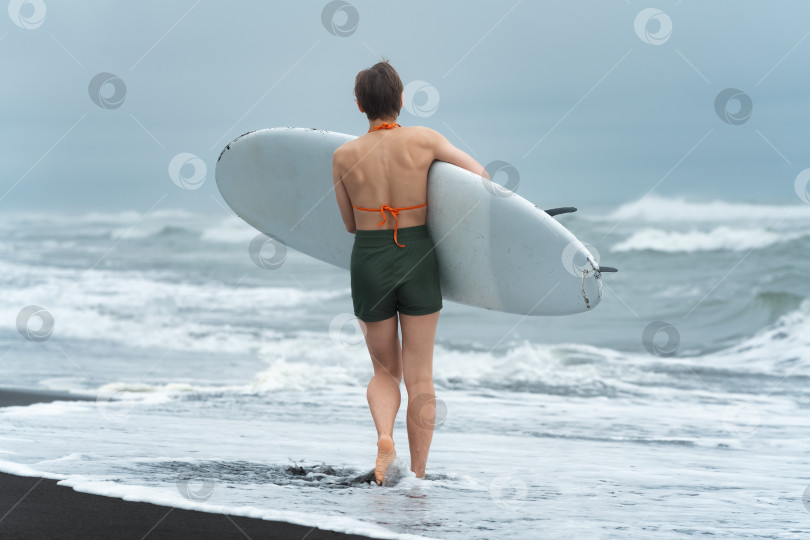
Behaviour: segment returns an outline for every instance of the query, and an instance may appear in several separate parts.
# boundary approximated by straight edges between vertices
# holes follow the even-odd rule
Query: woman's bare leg
[[[393,427],[401,400],[400,385],[402,378],[402,352],[398,334],[397,319],[396,315],[386,320],[374,322],[359,322],[364,334],[371,359],[373,364],[374,374],[368,385],[367,398],[378,435],[378,453],[375,470],[375,478],[380,484],[388,467],[396,457],[393,440]]]
[[[400,314],[400,321],[402,332],[402,364],[405,383],[408,394],[407,428],[411,458],[411,470],[420,478],[425,476],[426,463],[433,434],[435,419],[435,392],[433,384],[433,352],[437,325],[440,311],[428,315],[412,316]]]

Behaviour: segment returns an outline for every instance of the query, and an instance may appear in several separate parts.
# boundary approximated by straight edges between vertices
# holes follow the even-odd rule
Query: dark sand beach
[[[58,486],[55,480],[0,473],[0,538],[20,540],[31,539],[134,540],[147,539],[256,539],[260,538],[309,540],[324,539],[363,539],[368,537],[341,533],[288,523],[221,514],[194,511],[77,492],[70,487]],[[0,407],[29,405],[34,403],[60,400],[95,399],[91,397],[50,391],[12,389],[0,389]]]
[[[37,403],[41,403],[57,401],[73,401],[80,400],[82,401],[95,400],[96,398],[92,396],[64,392],[45,390],[9,388],[0,388],[0,407],[17,406],[25,406]]]

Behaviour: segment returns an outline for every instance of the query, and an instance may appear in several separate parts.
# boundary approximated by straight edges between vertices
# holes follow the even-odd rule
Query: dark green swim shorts
[[[394,242],[394,233],[393,229],[367,230],[356,230],[350,265],[352,296],[355,316],[366,322],[380,321],[395,316],[397,311],[407,315],[425,315],[440,310],[442,306],[438,267],[434,245],[425,225],[398,228],[397,241],[406,247],[399,247]]]

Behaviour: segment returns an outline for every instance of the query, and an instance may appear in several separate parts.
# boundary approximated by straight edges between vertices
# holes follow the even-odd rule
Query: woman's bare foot
[[[397,456],[394,447],[394,443],[391,437],[387,435],[382,435],[378,441],[378,453],[376,461],[375,474],[375,480],[378,485],[382,485],[383,478],[388,468]]]

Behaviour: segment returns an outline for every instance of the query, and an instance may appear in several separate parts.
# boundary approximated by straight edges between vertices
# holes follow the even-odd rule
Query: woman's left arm
[[[337,150],[333,155],[333,180],[336,198],[345,227],[349,233],[353,233],[357,230],[350,198],[342,180],[343,172],[343,168],[339,160]]]

